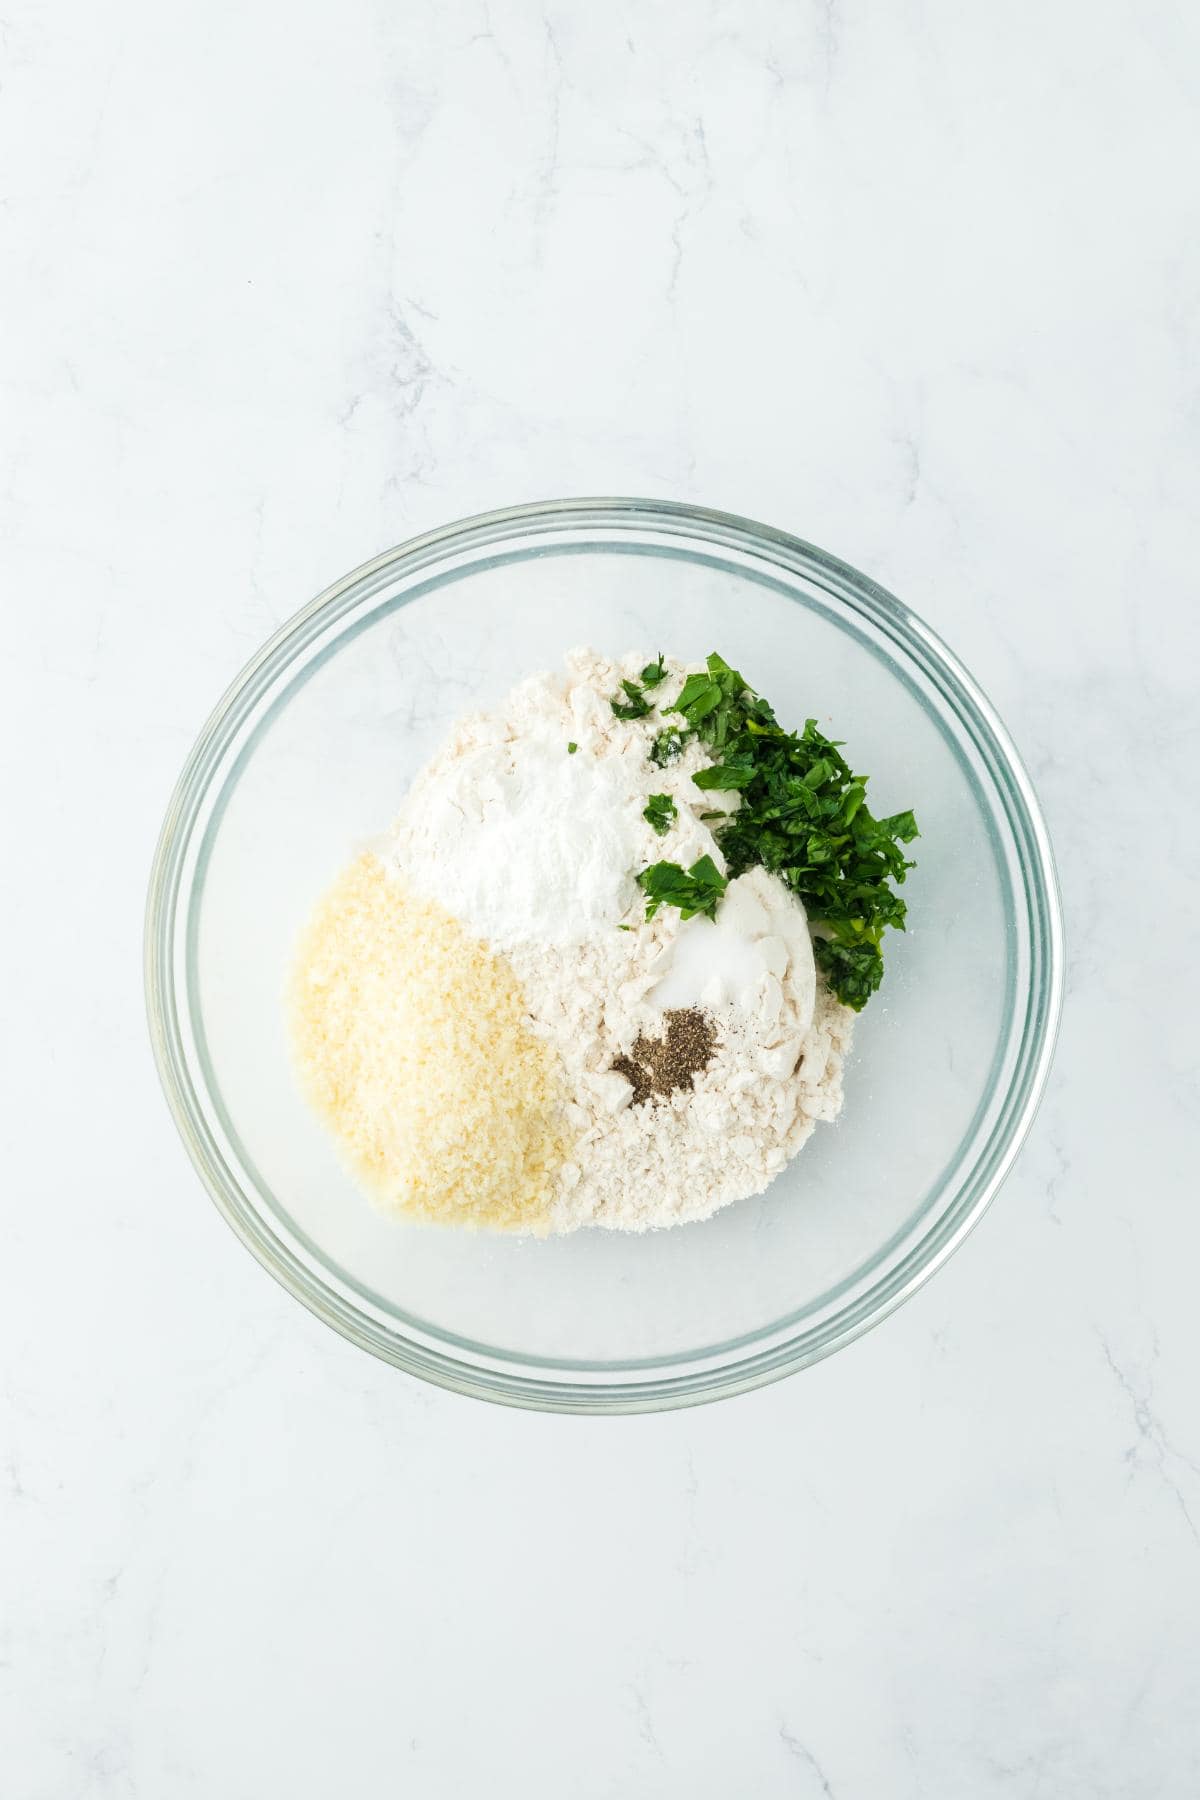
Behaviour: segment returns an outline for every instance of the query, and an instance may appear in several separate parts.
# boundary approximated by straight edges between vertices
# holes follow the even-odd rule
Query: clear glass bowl
[[[409,1372],[465,1393],[531,1407],[589,1412],[667,1408],[732,1394],[801,1368],[854,1339],[907,1298],[960,1244],[999,1187],[1032,1120],[1050,1062],[1061,1001],[1061,919],[1050,846],[1030,782],[1000,721],[968,673],[915,614],[847,565],[788,535],[732,516],[662,502],[560,501],[485,515],[424,536],[361,567],[308,606],[244,669],[203,730],[169,806],[153,870],[146,934],[147,1003],[158,1070],[179,1129],[204,1183],[242,1241],[290,1292],[352,1341]],[[815,713],[869,773],[877,812],[913,805],[922,830],[908,887],[910,931],[889,936],[885,985],[860,1019],[840,1121],[823,1127],[763,1197],[730,1207],[708,1222],[641,1237],[591,1231],[540,1243],[396,1224],[377,1215],[345,1175],[333,1146],[298,1094],[289,1066],[280,993],[294,938],[314,899],[360,844],[388,823],[410,779],[462,711],[497,701],[515,681],[583,642],[699,658],[715,647],[762,689],[786,723]]]

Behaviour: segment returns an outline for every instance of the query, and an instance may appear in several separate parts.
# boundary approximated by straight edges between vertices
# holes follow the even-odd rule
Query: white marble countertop
[[[15,1800],[314,1800],[362,1792],[545,1800],[1194,1796],[1200,1789],[1200,1461],[1196,1043],[1200,261],[1192,174],[1200,147],[1200,14],[1166,0],[967,7],[945,0],[520,5],[516,0],[246,0],[240,5],[11,0],[3,12],[1,574],[5,612],[4,1258],[0,1262],[0,1787]],[[990,691],[1030,762],[1057,842],[1072,949],[1066,1022],[1052,1088],[1018,1169],[971,1241],[911,1304],[848,1352],[768,1391],[698,1412],[603,1422],[507,1413],[419,1386],[339,1341],[262,1275],[205,1199],[159,1100],[141,1018],[140,912],[153,839],[176,771],[210,703],[271,627],[345,569],[428,525],[517,500],[591,491],[692,498],[790,527],[873,574],[931,619]]]

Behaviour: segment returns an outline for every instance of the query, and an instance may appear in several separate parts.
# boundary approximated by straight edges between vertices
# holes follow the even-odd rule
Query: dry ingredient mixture
[[[897,844],[916,834],[910,814],[876,822],[865,807],[862,782],[810,722],[803,736],[782,732],[770,711],[719,656],[701,667],[579,650],[567,658],[565,675],[539,674],[520,684],[496,712],[467,716],[413,785],[387,838],[343,876],[318,907],[300,945],[289,996],[297,1066],[308,1097],[336,1135],[357,1177],[380,1206],[404,1216],[544,1234],[591,1226],[637,1231],[705,1218],[725,1204],[763,1191],[821,1121],[837,1117],[854,1016],[879,981],[882,927],[904,922],[892,885],[908,867]]]

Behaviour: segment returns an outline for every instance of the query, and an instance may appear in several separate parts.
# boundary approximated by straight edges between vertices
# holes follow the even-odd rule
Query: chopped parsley
[[[671,796],[664,794],[655,794],[650,796],[642,816],[652,827],[657,835],[665,836],[677,814],[676,802]]]
[[[649,755],[650,761],[659,767],[664,767],[679,756],[689,734],[680,730],[678,726],[668,725],[655,737]]]
[[[619,696],[611,697],[610,703],[613,714],[619,719],[634,720],[646,717],[653,709],[653,703],[648,700],[640,687],[632,680],[625,678],[620,684],[626,698],[623,702]]]
[[[626,720],[636,720],[648,716],[654,709],[654,702],[647,698],[645,690],[660,685],[667,675],[666,659],[660,653],[657,660],[644,666],[640,675],[640,683],[624,677],[621,682],[622,695],[611,696],[610,704],[615,717]]]
[[[637,882],[647,896],[646,919],[652,919],[661,904],[668,904],[678,907],[684,921],[699,913],[712,918],[728,884],[727,878],[721,874],[710,856],[704,855],[686,871],[678,864],[662,861],[649,866],[637,876]]]
[[[578,751],[578,743],[570,740],[567,745],[568,754],[573,755]]]
[[[881,941],[886,928],[904,929],[906,906],[895,890],[913,865],[901,848],[919,834],[911,810],[877,820],[866,805],[866,777],[854,773],[836,742],[825,737],[810,718],[801,733],[783,731],[771,709],[720,656],[712,654],[704,671],[688,677],[672,711],[683,717],[686,728],[678,740],[693,731],[718,759],[694,777],[698,789],[738,791],[741,805],[715,833],[731,879],[760,864],[776,875],[802,900],[816,932],[813,953],[839,1000],[859,1011],[880,985],[883,969]],[[687,872],[672,864],[657,863],[637,878],[654,903],[687,904],[684,918],[700,910],[711,916],[726,884],[707,857]],[[663,733],[655,741],[649,756],[658,764]],[[714,890],[704,863],[721,884]]]

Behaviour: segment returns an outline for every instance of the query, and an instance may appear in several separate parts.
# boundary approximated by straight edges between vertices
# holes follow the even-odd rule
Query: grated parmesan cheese
[[[415,896],[371,855],[363,855],[342,874],[317,907],[302,935],[289,993],[294,1056],[308,1100],[334,1131],[353,1171],[383,1209],[411,1217],[461,1225],[540,1232],[547,1229],[551,1203],[571,1147],[559,1057],[529,1029],[522,990],[511,967],[435,902]]]

